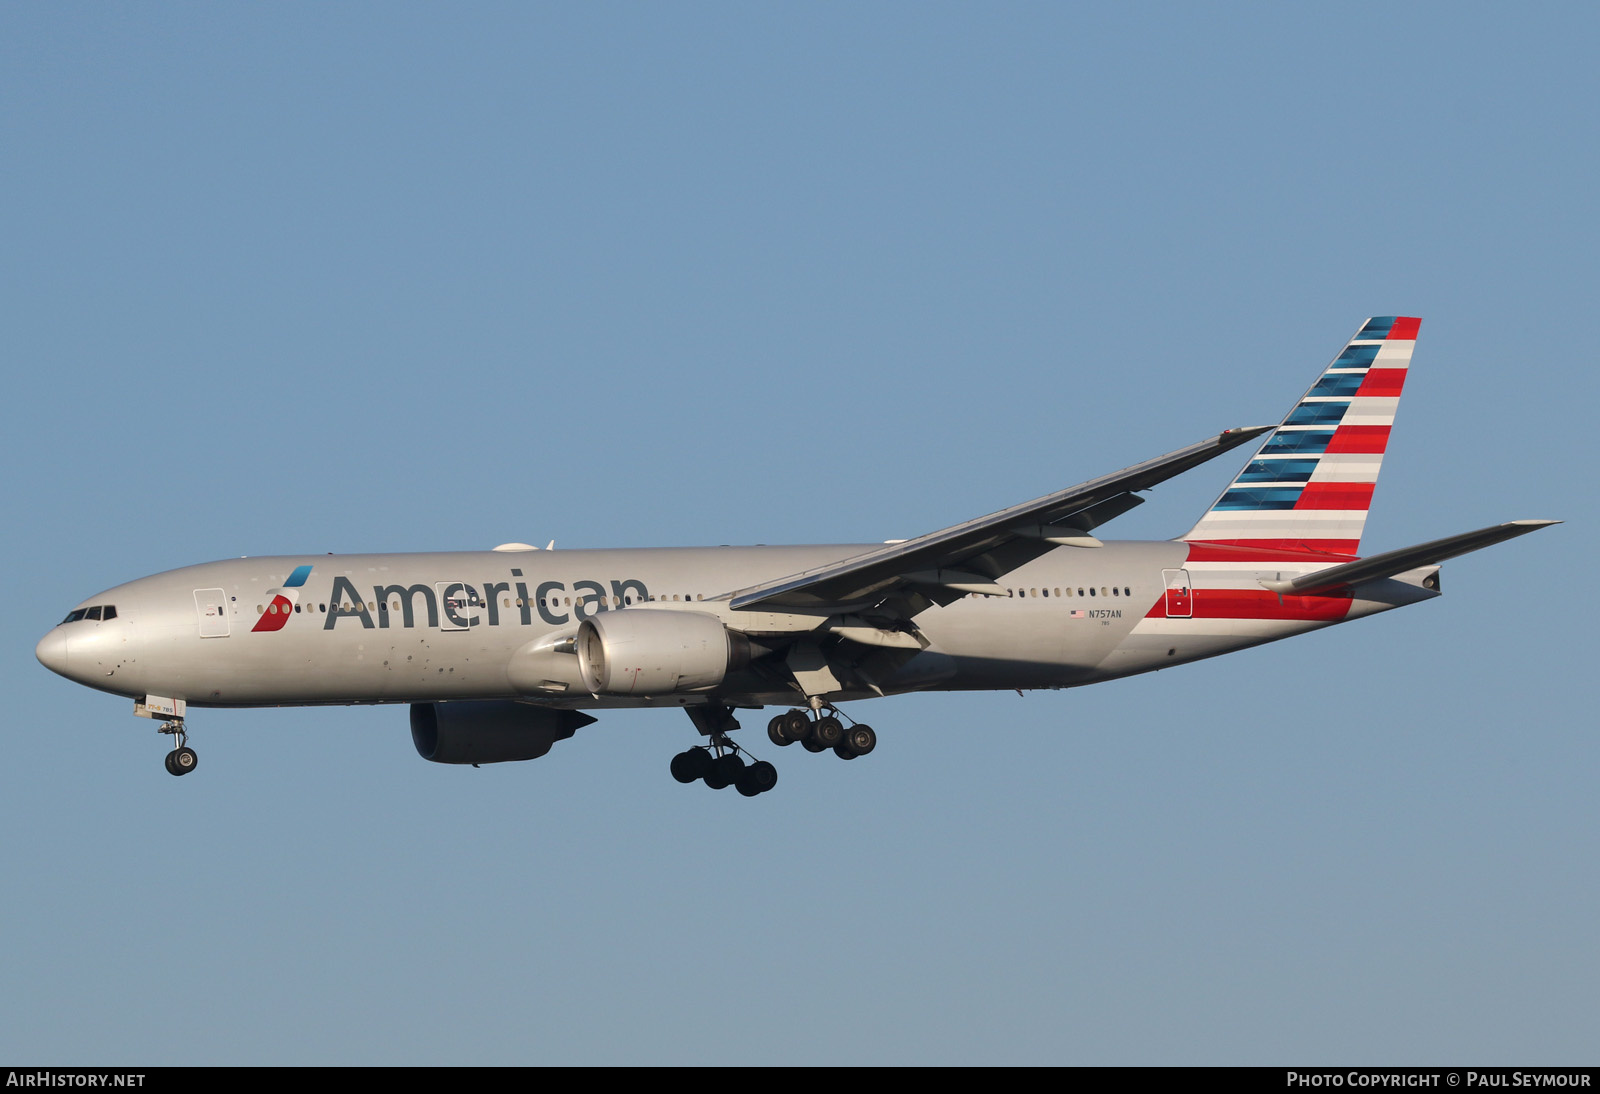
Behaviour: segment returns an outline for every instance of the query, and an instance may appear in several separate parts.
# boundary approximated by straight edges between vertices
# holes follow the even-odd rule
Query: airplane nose
[[[36,646],[36,657],[46,667],[57,674],[65,676],[68,674],[68,650],[69,638],[62,628],[58,627],[48,633]]]

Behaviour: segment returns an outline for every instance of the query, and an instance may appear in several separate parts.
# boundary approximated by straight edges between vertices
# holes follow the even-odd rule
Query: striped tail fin
[[[1421,322],[1411,317],[1373,317],[1366,322],[1311,387],[1220,498],[1181,539],[1248,547],[1310,551],[1355,556]]]

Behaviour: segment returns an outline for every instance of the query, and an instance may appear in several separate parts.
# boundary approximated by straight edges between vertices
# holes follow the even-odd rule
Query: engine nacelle
[[[728,671],[747,665],[751,655],[749,641],[740,633],[729,631],[716,616],[700,612],[631,608],[600,613],[581,623],[576,642],[579,669],[585,686],[592,694],[642,696],[667,694],[713,686],[721,682]]]
[[[597,720],[579,711],[549,709],[509,700],[489,700],[414,704],[409,711],[414,746],[423,758],[438,763],[479,764],[532,759],[545,755],[556,741],[571,737],[576,730]]]

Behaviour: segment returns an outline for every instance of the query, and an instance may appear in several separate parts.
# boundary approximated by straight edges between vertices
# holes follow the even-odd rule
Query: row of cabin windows
[[[1051,588],[1008,589],[1006,595],[1014,597],[1050,597],[1053,593]],[[1099,587],[1098,596],[1132,596],[1131,587]],[[1055,597],[1074,597],[1074,589],[1070,587],[1057,587],[1052,590]],[[1089,596],[1093,597],[1097,595],[1096,587],[1077,587],[1075,591],[1077,597]]]
[[[572,605],[572,597],[556,598],[538,599],[537,606],[541,608],[552,608]],[[367,602],[364,610],[385,612],[390,610],[398,612],[403,610],[400,602],[382,603]],[[600,598],[579,597],[580,603],[598,599],[603,602],[608,600],[614,606],[632,605],[636,600],[632,596]],[[703,600],[703,594],[673,595],[670,599],[675,602]],[[275,604],[257,606],[258,614],[279,614],[280,608]],[[508,599],[503,600],[503,607],[509,608],[514,605],[519,608],[524,606],[524,598]],[[347,603],[335,606],[335,610],[353,611],[362,609],[359,605]],[[650,601],[668,601],[667,596],[649,596]],[[317,604],[318,611],[326,613],[327,604]],[[68,622],[81,617],[81,611],[68,617]],[[302,612],[302,606],[296,603],[292,608],[295,613]],[[108,608],[109,614],[104,618],[114,618],[115,608]],[[535,606],[534,598],[527,598],[527,606]],[[280,610],[284,614],[289,614],[290,609],[286,606]],[[311,607],[307,606],[303,609],[309,612]]]
[[[87,608],[77,609],[69,613],[62,623],[68,623],[83,620],[93,620],[104,621],[117,618],[117,608],[113,605],[98,605]]]
[[[1059,597],[1132,596],[1131,587],[1068,587],[1016,589],[1007,588],[1008,597]],[[115,619],[116,607],[106,606],[102,616],[100,607],[76,610],[63,622],[70,622],[81,618],[100,619]],[[572,605],[572,597],[539,599],[536,605],[542,609]],[[368,603],[364,606],[366,611],[402,611],[401,603]],[[632,596],[614,597],[598,598],[602,603],[608,599],[613,606],[631,605],[636,601]],[[276,604],[262,606],[257,604],[257,614],[277,614],[280,610]],[[502,600],[505,608],[524,607],[524,598]],[[703,594],[683,594],[681,601],[703,600]],[[361,610],[359,606],[346,603],[341,608],[346,611]],[[647,597],[649,601],[668,601],[665,595]],[[324,603],[316,606],[321,613],[328,610]],[[302,612],[302,605],[294,604],[293,612]],[[580,602],[591,601],[597,598],[580,597]],[[681,597],[675,594],[670,599],[678,603]],[[528,597],[527,606],[534,606],[535,601]],[[288,614],[289,608],[284,606],[283,613]],[[340,610],[341,605],[335,605],[335,610]]]

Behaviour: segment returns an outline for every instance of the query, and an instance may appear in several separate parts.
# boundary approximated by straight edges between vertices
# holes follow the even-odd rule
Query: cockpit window
[[[69,623],[87,619],[103,621],[110,620],[117,618],[117,611],[115,605],[98,605],[92,607],[77,609],[69,613],[62,623]]]

